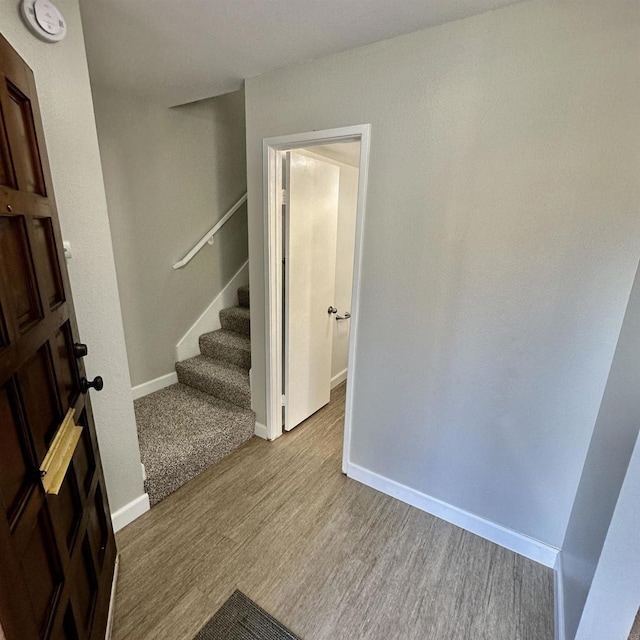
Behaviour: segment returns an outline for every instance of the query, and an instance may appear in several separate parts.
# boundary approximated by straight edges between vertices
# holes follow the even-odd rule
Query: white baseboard
[[[238,305],[237,292],[238,287],[249,284],[249,278],[248,261],[246,261],[234,275],[227,284],[184,335],[176,345],[176,361],[179,362],[199,355],[199,337],[204,334],[221,328],[219,317],[219,313],[222,309]]]
[[[178,382],[176,371],[159,377],[136,386],[132,387],[132,395],[134,400],[138,399],[159,390]]]
[[[559,549],[490,521],[425,494],[350,462],[347,466],[347,476],[388,495],[488,540],[548,567],[554,568]]]
[[[119,569],[120,556],[118,554],[116,557],[113,576],[108,613],[105,636],[105,640],[111,640],[115,606],[115,602],[116,588]]]
[[[346,368],[331,378],[331,389],[335,388],[337,386],[347,379],[347,368]]]
[[[255,428],[255,435],[263,439],[268,440],[268,432],[267,428],[264,424],[257,422],[256,421]]]
[[[566,635],[565,630],[565,619],[563,578],[562,555],[561,551],[557,556],[556,564],[554,570],[554,616],[555,640],[565,640]]]
[[[112,520],[114,532],[117,532],[132,522],[150,509],[149,495],[146,492],[112,514]]]

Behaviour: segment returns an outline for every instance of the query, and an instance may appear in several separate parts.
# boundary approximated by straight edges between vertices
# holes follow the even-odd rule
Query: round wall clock
[[[51,0],[22,0],[21,8],[23,16],[27,25],[34,34],[41,39],[48,42],[57,42],[61,40],[65,37],[67,30],[66,22],[62,14]]]

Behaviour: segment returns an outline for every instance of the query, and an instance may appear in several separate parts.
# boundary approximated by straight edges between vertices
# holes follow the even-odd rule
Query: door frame
[[[355,373],[361,285],[363,240],[370,146],[371,124],[352,126],[273,137],[263,139],[263,206],[265,218],[265,308],[267,439],[273,440],[282,435],[282,397],[283,393],[282,376],[284,364],[282,354],[283,341],[282,292],[283,281],[281,268],[283,255],[282,212],[283,197],[282,190],[282,166],[281,157],[284,152],[300,148],[352,141],[360,141],[360,154],[354,254],[354,263],[348,360],[343,457],[343,471],[346,472],[349,455],[353,405],[356,390]]]

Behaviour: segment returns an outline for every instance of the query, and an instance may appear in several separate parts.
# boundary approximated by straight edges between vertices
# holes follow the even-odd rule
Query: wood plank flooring
[[[112,640],[190,640],[237,587],[304,640],[553,640],[553,574],[546,568],[345,477],[340,471],[345,389],[344,384],[333,391],[331,403],[293,431],[271,443],[255,438],[177,491],[117,535],[121,555]]]

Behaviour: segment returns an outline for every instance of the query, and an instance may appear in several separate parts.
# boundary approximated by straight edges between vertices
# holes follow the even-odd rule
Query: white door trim
[[[282,167],[279,161],[282,152],[293,149],[331,143],[359,140],[361,144],[356,222],[350,335],[349,344],[343,456],[343,470],[346,474],[349,455],[353,402],[356,389],[355,380],[355,371],[361,281],[362,251],[368,175],[371,124],[359,125],[263,139],[263,190],[265,219],[265,280],[266,370],[267,428],[268,438],[272,440],[282,435],[281,403],[282,391],[282,246]]]

